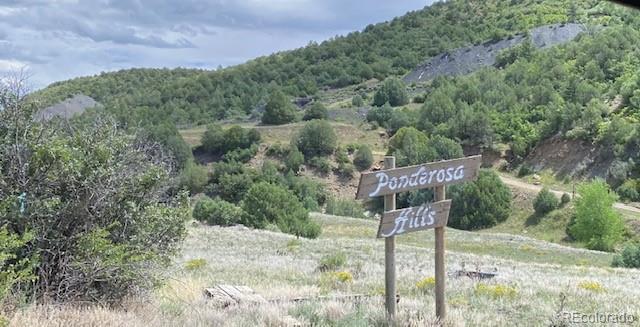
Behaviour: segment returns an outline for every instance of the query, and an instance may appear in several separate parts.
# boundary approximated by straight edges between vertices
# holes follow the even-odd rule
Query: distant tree
[[[376,106],[382,106],[386,103],[388,103],[392,106],[399,106],[407,104],[409,100],[405,84],[401,80],[394,78],[387,78],[382,84],[379,88],[374,95],[374,99],[373,104]]]
[[[180,184],[182,188],[188,190],[193,195],[204,191],[204,187],[208,184],[208,180],[209,178],[207,168],[191,161],[187,163],[185,169],[181,172],[180,179]]]
[[[481,170],[477,180],[459,185],[454,185],[448,188],[448,197],[452,198],[451,210],[448,224],[450,227],[467,230],[472,230],[491,227],[507,219],[511,211],[511,192],[500,179],[498,175],[492,171],[488,170]]]
[[[333,128],[330,123],[324,120],[314,120],[309,122],[304,126],[295,140],[295,145],[305,156],[307,158],[318,156],[326,156],[333,153],[337,146],[337,137]]]
[[[395,156],[397,166],[404,166],[428,162],[437,157],[437,154],[434,148],[428,146],[428,138],[425,134],[412,127],[402,127],[389,141],[389,146],[388,153]]]
[[[464,155],[462,147],[455,141],[451,139],[438,135],[433,135],[429,140],[427,145],[435,150],[436,156],[433,160],[446,160],[458,158],[463,157]]]
[[[385,127],[387,126],[387,122],[392,118],[392,116],[394,109],[387,103],[380,107],[375,107],[371,109],[367,112],[366,118],[368,122],[375,122],[378,126]]]
[[[612,263],[613,267],[640,268],[640,244],[634,243],[628,243],[624,248],[621,253],[615,256]]]
[[[193,218],[199,221],[204,222],[210,225],[214,225],[227,226],[236,224],[241,221],[243,214],[242,209],[231,203],[217,198],[215,199],[204,197],[197,202],[193,210]]]
[[[207,152],[212,153],[218,153],[222,151],[224,140],[224,131],[219,124],[211,124],[207,125],[206,129],[201,139],[202,146]]]
[[[318,101],[313,102],[306,111],[303,120],[307,121],[315,119],[328,119],[328,112],[325,106],[320,102]]]
[[[615,193],[611,192],[605,182],[601,180],[596,180],[592,182],[583,184],[578,187],[578,191],[579,197],[576,197],[574,203],[576,211],[574,220],[569,227],[569,232],[572,237],[581,242],[585,242],[590,249],[606,251],[612,251],[614,247],[622,238],[624,230],[624,225],[620,214],[613,209],[613,205],[617,199]]]
[[[360,145],[354,155],[353,163],[359,171],[363,171],[369,169],[373,163],[373,155],[371,149],[366,145]]]
[[[299,151],[297,147],[292,147],[289,152],[285,160],[285,165],[287,168],[297,174],[299,170],[301,165],[304,164],[304,155]]]
[[[358,94],[357,94],[352,97],[352,105],[355,107],[360,107],[364,105],[364,101],[362,97]]]
[[[276,89],[270,96],[265,108],[265,111],[262,117],[262,123],[265,124],[277,125],[289,123],[295,121],[295,110],[293,106],[282,91]]]
[[[558,207],[558,200],[556,197],[548,188],[544,187],[538,194],[534,200],[533,205],[536,214],[543,215],[554,210]]]
[[[214,154],[225,154],[231,151],[246,149],[248,149],[260,142],[261,137],[258,131],[254,129],[246,129],[236,125],[234,125],[225,130],[219,124],[211,124],[207,126],[206,130],[201,139],[202,147],[208,152]]]

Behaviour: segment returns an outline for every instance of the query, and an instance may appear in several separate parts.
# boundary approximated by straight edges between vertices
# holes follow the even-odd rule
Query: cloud
[[[425,4],[425,0],[356,0],[352,1],[326,0],[128,0],[2,0],[0,4],[0,59],[6,68],[19,63],[28,65],[34,75],[36,86],[40,87],[57,80],[130,67],[185,67],[212,68],[237,64],[252,58],[278,51],[305,46],[310,40],[321,41],[333,36],[364,28],[368,24],[387,20],[411,10],[421,9]]]

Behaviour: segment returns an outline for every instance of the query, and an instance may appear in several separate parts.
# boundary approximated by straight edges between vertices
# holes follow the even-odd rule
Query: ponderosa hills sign
[[[385,157],[385,169],[379,171],[362,174],[356,195],[356,199],[365,199],[384,196],[385,211],[381,219],[377,235],[380,238],[385,238],[385,303],[389,319],[393,319],[396,311],[395,262],[395,236],[428,229],[435,229],[435,283],[436,315],[441,321],[445,318],[446,310],[444,295],[445,280],[444,261],[445,244],[444,235],[452,200],[445,200],[445,186],[477,179],[481,162],[481,155],[462,158],[422,164],[414,166],[395,168],[395,157]],[[395,210],[395,194],[426,188],[434,188],[434,202],[428,202],[416,207],[412,207]]]
[[[455,159],[387,170],[383,170],[375,172],[365,173],[361,177],[356,198],[361,199],[427,188],[432,188],[441,185],[446,185],[464,182],[470,180],[474,180],[477,176],[481,162],[481,155]]]

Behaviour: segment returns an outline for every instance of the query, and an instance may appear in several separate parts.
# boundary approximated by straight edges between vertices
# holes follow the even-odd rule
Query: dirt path
[[[538,193],[544,186],[530,184],[509,176],[500,174],[501,180],[506,184],[510,186],[529,191]],[[625,203],[616,202],[614,204],[614,208],[640,214],[640,208],[624,204]],[[551,189],[549,190],[558,197],[561,197],[565,192],[560,191]]]

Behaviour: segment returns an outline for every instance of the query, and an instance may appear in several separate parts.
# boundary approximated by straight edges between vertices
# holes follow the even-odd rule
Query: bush
[[[14,288],[22,283],[31,283],[35,280],[34,269],[38,264],[37,257],[34,253],[31,257],[21,257],[20,253],[34,237],[34,233],[24,233],[22,236],[9,232],[5,225],[0,230],[0,308],[2,307],[15,290]]]
[[[392,107],[388,104],[378,107],[373,108],[368,111],[366,116],[366,120],[371,123],[376,123],[378,126],[385,127],[387,126],[387,122],[391,119],[394,111]]]
[[[510,214],[511,198],[511,192],[502,182],[496,173],[490,170],[481,170],[478,179],[475,181],[453,186],[449,188],[449,195],[452,200],[450,216],[448,223],[450,227],[467,230],[471,230],[491,227],[506,220]]]
[[[327,204],[325,210],[326,214],[334,215],[339,216],[359,218],[366,218],[366,217],[362,204],[354,200],[332,197],[331,197],[327,200]]]
[[[249,148],[235,149],[228,152],[223,155],[223,159],[228,162],[234,162],[247,163],[257,154],[258,150],[258,144],[252,144]]]
[[[318,270],[322,272],[329,271],[333,271],[337,270],[345,265],[347,260],[347,255],[343,252],[340,251],[333,254],[326,255],[321,258],[319,263]]]
[[[355,166],[359,171],[363,171],[369,169],[373,163],[373,156],[372,152],[369,147],[365,145],[361,145],[357,150],[354,155],[353,162]]]
[[[416,287],[418,291],[425,293],[435,288],[435,277],[427,277],[417,282],[416,283]]]
[[[612,207],[617,198],[615,194],[609,191],[607,184],[601,180],[596,180],[590,183],[583,184],[578,187],[578,192],[579,196],[574,200],[576,209],[574,222],[569,227],[569,232],[572,237],[577,240],[586,243],[588,248],[596,250],[612,251],[616,243],[622,239],[624,228],[621,216]]]
[[[518,171],[517,176],[521,178],[532,174],[534,173],[533,169],[530,166],[522,164],[524,165],[521,165]]]
[[[229,202],[219,199],[212,199],[207,197],[198,201],[195,206],[193,212],[193,218],[199,221],[212,225],[228,226],[236,224],[240,222],[242,217],[242,209]]]
[[[614,257],[612,264],[613,267],[639,268],[640,268],[640,244],[628,243],[624,248],[622,252]]]
[[[195,271],[202,270],[207,265],[207,261],[205,259],[199,258],[198,259],[194,259],[188,260],[185,264],[185,269],[188,271]]]
[[[571,201],[571,196],[567,193],[563,193],[562,197],[561,198],[561,205],[563,205],[563,206]]]
[[[586,280],[588,281],[581,281],[578,285],[579,288],[592,292],[599,293],[603,292],[606,290],[600,282],[594,281]]]
[[[403,82],[396,78],[387,78],[378,89],[374,95],[374,99],[373,104],[376,106],[382,106],[386,103],[388,103],[392,106],[399,106],[404,105],[408,103],[408,97],[405,86]]]
[[[181,188],[189,191],[191,195],[203,192],[205,187],[209,181],[209,176],[206,166],[201,166],[191,161],[186,164],[185,169],[181,172],[180,179],[180,184]]]
[[[31,231],[36,241],[21,247],[10,261],[12,265],[42,254],[34,264],[37,279],[23,283],[35,298],[56,301],[98,301],[102,303],[114,303],[135,292],[156,286],[160,279],[158,274],[170,261],[185,233],[185,221],[189,215],[187,196],[183,193],[173,196],[166,193],[173,173],[173,164],[157,144],[116,129],[117,124],[114,120],[97,115],[84,120],[33,123],[33,112],[19,105],[0,109],[0,120],[3,130],[0,134],[0,166],[3,172],[20,170],[21,174],[0,174],[0,219],[9,233],[24,239],[26,231]],[[21,135],[19,143],[10,135]],[[0,91],[0,104],[6,94]],[[28,189],[24,189],[24,181],[29,181]]]
[[[310,238],[316,238],[320,233],[320,226],[309,219],[308,211],[304,207],[295,195],[281,186],[264,182],[260,182],[251,186],[244,199],[242,206],[244,212],[242,221],[245,225],[257,228],[264,228],[269,224],[275,224],[282,232]]]
[[[640,195],[637,189],[639,189],[637,180],[629,179],[623,182],[616,190],[616,192],[620,197],[622,199],[628,201],[640,201]]]
[[[259,176],[254,170],[249,170],[245,172],[237,174],[224,174],[218,179],[217,183],[211,184],[208,188],[206,193],[210,196],[218,196],[226,201],[234,203],[239,203],[243,198],[246,193]]]
[[[285,182],[288,187],[303,204],[306,209],[316,211],[327,201],[327,193],[323,184],[312,179],[311,178],[295,176],[291,174],[287,174],[285,178]]]
[[[482,296],[487,296],[496,299],[505,297],[509,298],[513,298],[517,296],[518,292],[516,288],[508,285],[501,284],[497,284],[493,285],[482,283],[477,283],[474,288],[474,294]]]
[[[558,207],[558,200],[556,197],[548,188],[544,187],[538,194],[534,200],[533,205],[536,214],[543,215],[554,210]]]
[[[267,156],[280,158],[284,158],[289,152],[291,148],[289,145],[285,146],[279,143],[275,143],[275,144],[269,146],[266,151],[265,153]]]
[[[314,101],[306,111],[303,120],[307,121],[317,119],[328,119],[328,112],[325,106],[321,103],[317,101]]]
[[[265,112],[264,112],[261,120],[263,124],[277,125],[289,123],[295,121],[295,110],[293,106],[287,98],[281,91],[277,90],[272,93],[265,107]]]
[[[257,145],[260,141],[261,137],[258,131],[254,129],[246,129],[236,125],[232,126],[225,130],[218,124],[211,124],[207,126],[206,130],[201,139],[202,147],[205,151],[214,154],[220,154],[224,155],[228,152],[240,149],[248,149],[256,146],[255,152],[257,149]],[[254,153],[251,157],[256,154]]]
[[[295,144],[300,151],[304,154],[306,158],[310,158],[318,156],[326,156],[333,153],[337,146],[337,137],[332,126],[326,120],[314,120],[309,122],[304,126],[295,140]]]
[[[364,105],[364,102],[363,97],[357,94],[353,96],[352,101],[352,105],[355,107],[360,107]]]
[[[304,164],[304,156],[296,147],[292,147],[292,148],[289,152],[285,160],[285,165],[287,169],[293,171],[294,173],[298,173],[300,166]]]
[[[331,164],[327,158],[318,157],[314,157],[309,160],[308,165],[315,168],[322,174],[327,174],[331,172],[332,168]]]
[[[340,163],[339,165],[338,163],[337,171],[340,176],[351,179],[352,178],[354,173],[355,173],[355,168],[353,164],[349,163]]]

